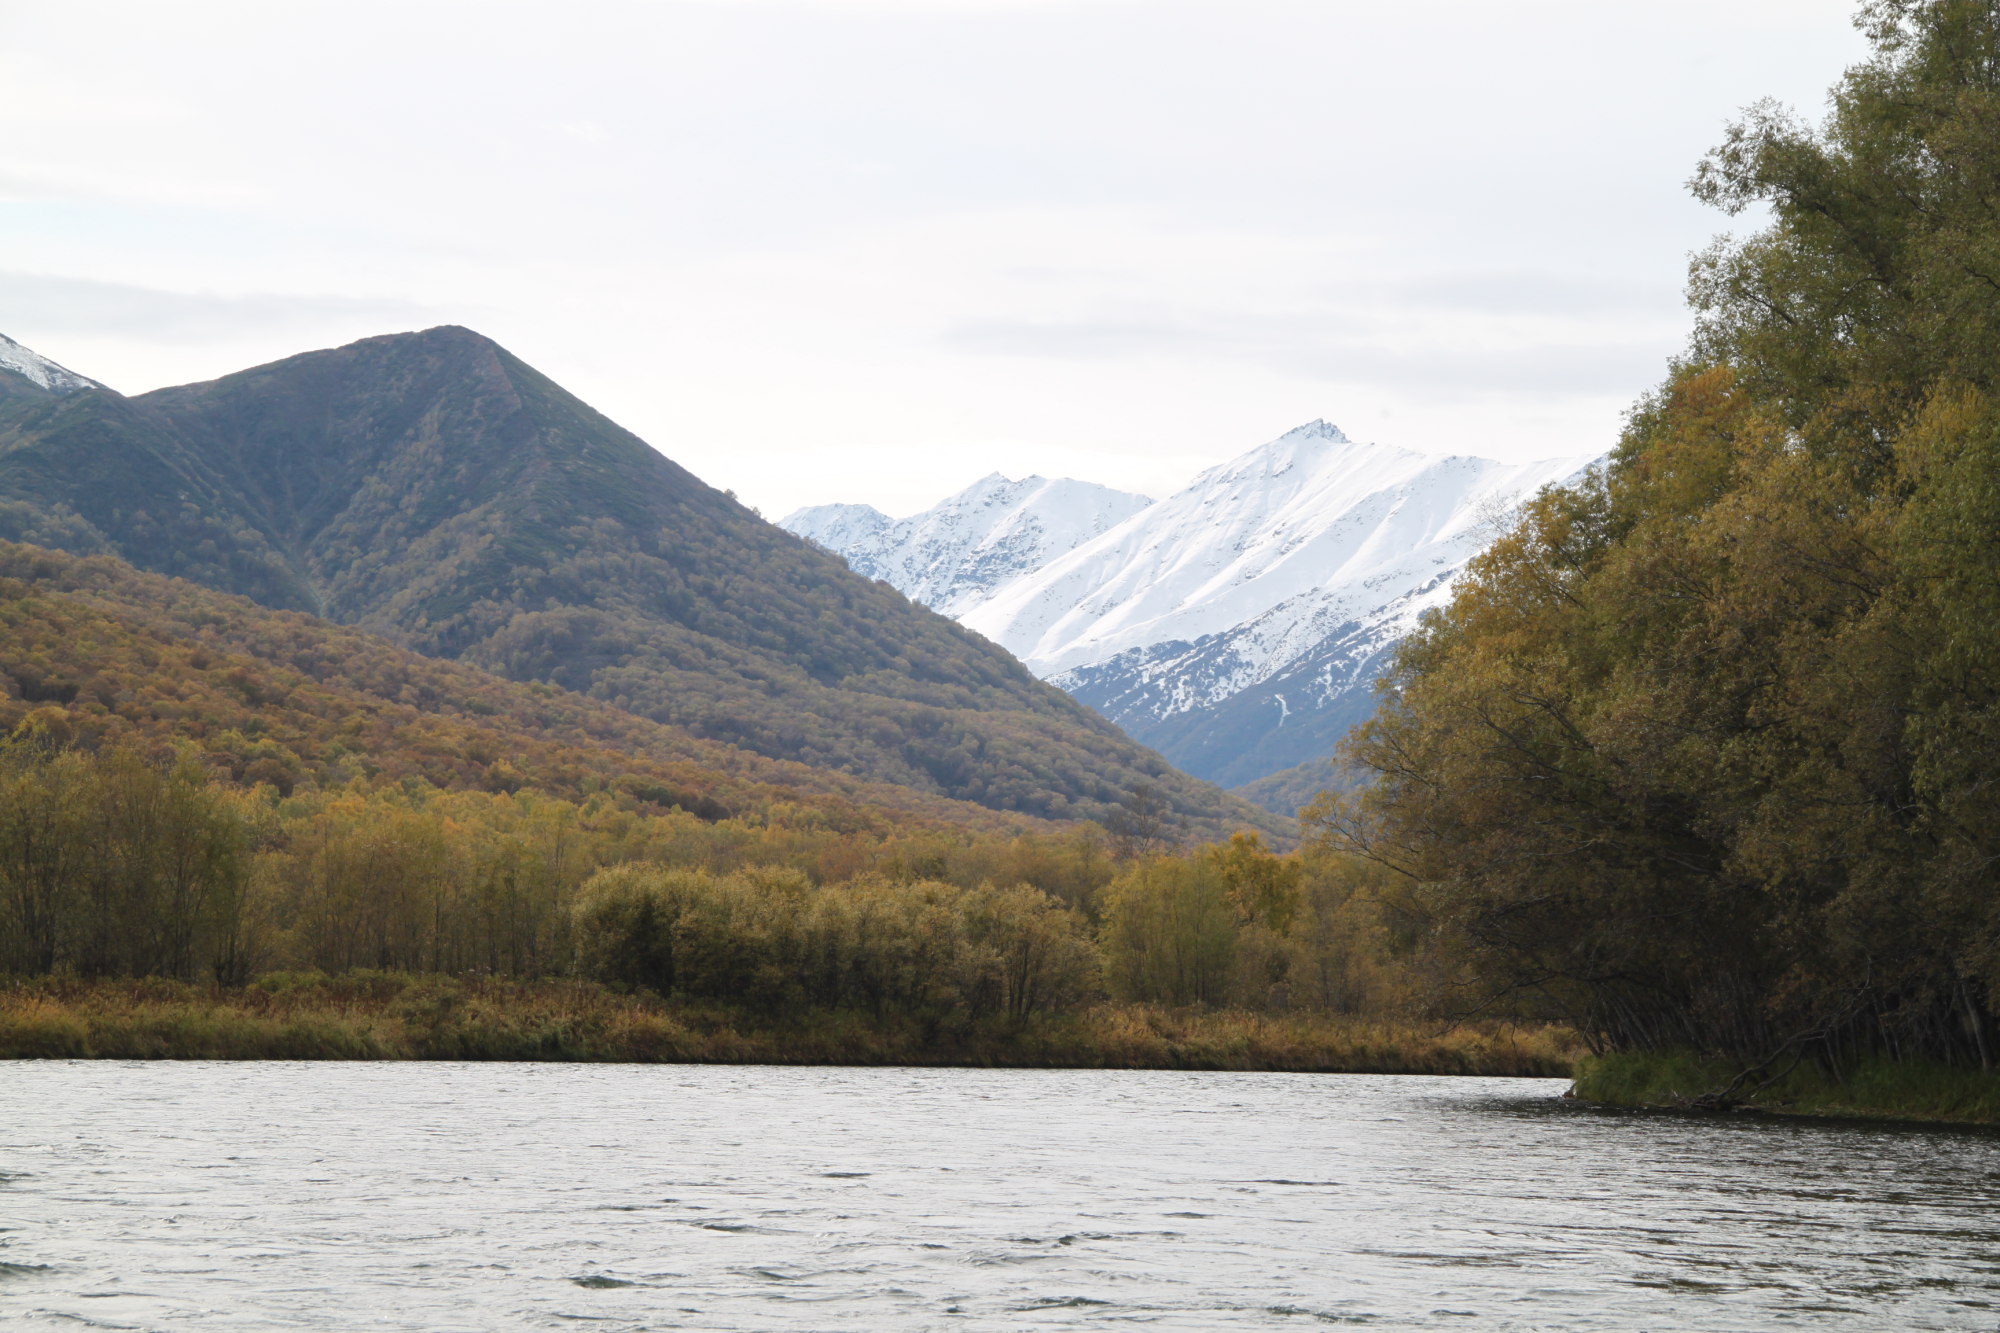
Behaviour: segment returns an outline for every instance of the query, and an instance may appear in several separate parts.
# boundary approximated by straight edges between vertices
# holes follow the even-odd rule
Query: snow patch
[[[0,368],[18,374],[44,389],[60,394],[64,394],[90,388],[102,388],[97,382],[75,373],[5,336],[0,334]]]

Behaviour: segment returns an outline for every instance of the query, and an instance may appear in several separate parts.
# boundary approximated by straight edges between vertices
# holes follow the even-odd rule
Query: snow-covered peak
[[[1222,633],[1311,590],[1352,602],[1356,611],[1379,605],[1458,566],[1484,543],[1487,521],[1543,485],[1570,477],[1590,460],[1578,457],[1520,464],[1463,456],[1440,458],[1389,446],[1355,443],[1324,422],[1315,421],[1199,475],[1189,486],[1002,590],[962,619],[1046,675],[1101,662],[1129,649]]]
[[[780,525],[841,553],[858,572],[885,580],[912,598],[948,615],[961,616],[1000,587],[1093,538],[1152,503],[1149,498],[1090,483],[1033,476],[1016,481],[994,472],[923,512],[891,522],[867,506],[822,505],[787,517]],[[882,520],[871,527],[867,514]]]
[[[1279,438],[1283,440],[1302,439],[1322,439],[1341,444],[1350,443],[1349,439],[1339,427],[1323,419],[1316,419],[1291,430]]]
[[[1086,483],[988,475],[926,512],[892,522],[864,506],[822,506],[787,518],[784,525],[840,549],[855,569],[890,583],[1012,650],[1033,669],[1196,775],[1234,784],[1325,755],[1345,730],[1373,707],[1372,681],[1425,610],[1448,602],[1456,579],[1521,501],[1546,484],[1568,482],[1596,459],[1579,456],[1516,464],[1470,455],[1437,456],[1352,440],[1330,422],[1315,419],[1203,473],[1157,504]],[[831,539],[836,519],[859,538],[844,547]]]
[[[875,536],[893,523],[889,516],[869,505],[834,503],[802,508],[781,520],[778,525],[831,551],[841,553]]]
[[[69,370],[5,336],[0,334],[0,369],[20,375],[43,389],[60,394],[101,387],[96,382]]]
[[[1248,482],[1259,485],[1289,477],[1282,485],[1296,486],[1321,473],[1395,465],[1425,456],[1392,446],[1353,442],[1336,425],[1317,419],[1197,475],[1186,490],[1211,489]]]

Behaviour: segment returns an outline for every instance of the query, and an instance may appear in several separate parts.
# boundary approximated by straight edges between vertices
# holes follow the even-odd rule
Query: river
[[[27,1062],[0,1068],[0,1322],[17,1329],[274,1330],[901,1330],[1357,1328],[1508,1330],[2000,1329],[2000,1138],[1971,1132],[1609,1113],[1562,1102],[1559,1081],[1207,1073],[562,1065]]]

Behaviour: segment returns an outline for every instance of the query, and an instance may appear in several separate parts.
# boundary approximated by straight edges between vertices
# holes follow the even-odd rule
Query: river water
[[[1563,1103],[1553,1080],[1138,1072],[513,1065],[48,1062],[0,1064],[0,1323],[11,1328],[194,1330],[898,1330],[1368,1328],[1571,1330],[2000,1329],[2000,1138],[1973,1133],[1608,1113]]]

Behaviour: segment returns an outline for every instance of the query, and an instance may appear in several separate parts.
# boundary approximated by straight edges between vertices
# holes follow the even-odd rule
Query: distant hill
[[[305,354],[212,381],[127,398],[79,376],[30,375],[0,359],[0,536],[80,553],[110,553],[137,566],[360,628],[427,655],[460,659],[516,681],[545,681],[742,749],[988,806],[1050,818],[1107,817],[1133,790],[1154,789],[1191,825],[1256,822],[1252,808],[1182,774],[977,635],[877,584],[703,483],[481,335],[448,326]]]

